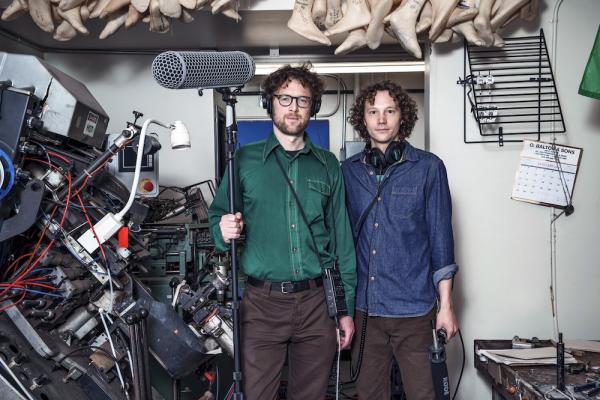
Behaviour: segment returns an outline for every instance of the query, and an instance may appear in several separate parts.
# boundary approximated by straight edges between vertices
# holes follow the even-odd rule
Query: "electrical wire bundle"
[[[40,217],[37,224],[21,235],[13,238],[5,249],[12,248],[15,252],[8,257],[8,262],[0,270],[0,314],[14,307],[23,306],[24,314],[52,326],[54,320],[61,320],[59,309],[67,312],[80,306],[82,296],[92,296],[94,289],[103,290],[93,277],[86,278],[80,290],[67,290],[66,282],[70,279],[57,267],[65,269],[69,263],[75,266],[77,276],[82,277],[85,272],[76,256],[69,260],[71,255],[61,250],[66,240],[83,227],[94,230],[94,223],[102,216],[101,211],[110,206],[93,196],[94,189],[91,184],[93,178],[110,162],[110,157],[91,171],[82,171],[85,176],[77,187],[74,186],[73,171],[80,166],[66,152],[50,151],[40,144],[36,144],[43,149],[43,157],[30,153],[22,159],[22,169],[32,176],[45,182],[45,186],[51,195],[45,195],[39,211]],[[82,346],[74,348],[61,356],[57,363],[72,355],[86,351],[101,352],[114,362],[121,387],[128,398],[125,383],[118,360],[118,353],[112,338],[111,328],[121,335],[119,350],[130,353],[125,339],[115,325],[107,311],[100,309],[98,314],[110,346],[110,350],[84,342]],[[111,295],[108,310],[112,310],[114,293],[113,284],[107,251],[104,245],[99,243],[101,259],[96,260],[106,271]],[[16,249],[24,249],[21,255]],[[54,173],[53,180],[47,177]],[[110,200],[110,195],[103,193]],[[35,239],[35,244],[28,245]]]
[[[93,226],[92,220],[88,214],[87,209],[91,206],[85,206],[82,198],[91,178],[105,167],[109,160],[94,170],[87,173],[83,183],[76,188],[73,187],[72,171],[74,162],[65,156],[53,151],[48,151],[41,143],[45,158],[24,157],[25,166],[28,167],[33,164],[47,169],[47,173],[58,173],[66,183],[66,197],[61,201],[55,190],[52,197],[47,198],[51,204],[49,214],[44,213],[44,205],[41,211],[44,222],[33,249],[18,256],[0,270],[1,283],[0,300],[13,300],[0,308],[0,312],[21,303],[26,298],[28,293],[42,296],[63,297],[55,287],[47,280],[52,276],[46,273],[53,268],[40,268],[40,263],[55,245],[57,238],[56,233],[48,229],[53,223],[54,217],[57,213],[61,216],[57,224],[59,230],[65,229],[69,223],[69,213],[74,210],[82,216],[88,226]],[[37,227],[33,227],[30,234],[35,236]],[[105,249],[101,249],[104,261],[106,261]],[[49,239],[47,243],[43,243],[46,235]],[[69,232],[72,232],[81,226],[79,226]],[[47,272],[41,275],[39,271]],[[31,170],[36,170],[34,165]]]
[[[184,329],[186,323],[173,312],[166,326],[149,325],[150,310],[158,301],[143,293],[144,285],[130,273],[142,257],[148,257],[146,238],[139,234],[130,234],[128,228],[101,240],[99,235],[103,219],[109,214],[127,213],[127,219],[119,219],[124,226],[146,223],[148,205],[139,200],[132,208],[132,192],[104,169],[113,157],[135,138],[137,132],[129,128],[104,151],[88,148],[70,148],[68,144],[38,137],[23,137],[12,160],[17,174],[12,192],[1,206],[0,229],[5,220],[27,217],[28,225],[20,230],[10,230],[8,238],[0,243],[0,320],[8,326],[18,320],[25,324],[18,329],[30,330],[33,338],[39,335],[50,353],[35,346],[26,351],[15,345],[11,347],[29,355],[27,368],[34,364],[53,363],[53,369],[62,381],[77,380],[80,373],[87,375],[112,398],[129,398],[132,392],[135,399],[149,398],[150,384],[147,356],[150,346],[147,333],[150,328],[154,337],[172,335],[173,329],[181,331],[181,339],[175,339],[173,344],[184,353],[178,361],[159,348],[158,360],[167,360],[164,369],[172,376],[187,373],[194,360],[206,360],[204,351],[193,346],[194,331]],[[170,206],[196,210],[207,207],[201,189],[206,184],[214,197],[214,185],[209,180],[182,188],[183,200],[178,200]],[[36,185],[37,202],[28,206],[23,200],[30,185]],[[81,238],[88,234],[97,244],[94,250],[86,250]],[[77,384],[66,390],[73,396],[79,391]],[[127,317],[140,314],[138,321],[130,323]],[[196,289],[200,289],[210,283],[196,282]],[[0,336],[7,332],[0,323]],[[159,317],[152,315],[152,324]],[[54,386],[54,379],[45,386]]]
[[[49,277],[46,273],[39,276],[31,276],[38,275],[38,270],[36,269],[41,261],[54,245],[56,239],[51,239],[42,249],[42,242],[47,232],[47,224],[42,230],[36,243],[32,251],[23,254],[19,256],[8,265],[0,271],[2,279],[0,295],[0,300],[4,304],[0,309],[0,313],[23,302],[28,294],[33,294],[37,296],[61,297],[63,296],[57,293],[57,288],[48,281]],[[25,160],[37,162],[45,165],[51,169],[59,172],[63,175],[67,182],[68,187],[64,207],[62,207],[62,214],[59,225],[62,229],[64,225],[68,214],[71,197],[72,185],[72,179],[70,173],[61,169],[53,164],[50,159],[51,156],[59,158],[65,161],[69,161],[55,152],[46,152],[47,160],[42,160],[26,157]],[[53,218],[59,207],[55,206],[50,214],[49,220]],[[5,303],[6,299],[11,301]]]

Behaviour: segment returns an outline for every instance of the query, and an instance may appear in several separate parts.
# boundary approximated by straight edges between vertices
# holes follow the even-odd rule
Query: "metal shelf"
[[[543,30],[540,30],[539,36],[505,38],[506,45],[502,48],[484,48],[471,45],[464,41],[464,78],[457,81],[464,87],[464,142],[469,144],[474,143],[498,143],[500,147],[507,142],[521,142],[534,136],[540,141],[542,134],[565,133],[566,128],[555,83]],[[479,137],[475,138],[467,136],[467,100],[471,107],[470,111],[478,125]],[[505,140],[505,136],[510,136],[511,140]]]

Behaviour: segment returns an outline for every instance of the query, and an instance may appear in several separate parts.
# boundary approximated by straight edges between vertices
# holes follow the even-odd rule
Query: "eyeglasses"
[[[294,98],[298,107],[303,108],[309,108],[311,105],[311,97],[305,96],[299,96],[281,95],[273,94],[273,97],[277,98],[278,101],[281,106],[286,107],[291,105]]]

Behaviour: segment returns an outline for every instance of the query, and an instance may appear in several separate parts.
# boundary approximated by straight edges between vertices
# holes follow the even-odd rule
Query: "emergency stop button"
[[[152,192],[154,189],[154,185],[152,181],[148,179],[146,179],[142,181],[140,185],[141,190],[147,193]]]

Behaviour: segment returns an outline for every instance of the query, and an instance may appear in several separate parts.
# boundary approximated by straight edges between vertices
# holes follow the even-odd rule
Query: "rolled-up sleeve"
[[[431,248],[431,257],[432,277],[434,285],[437,291],[440,281],[451,278],[457,273],[459,268],[454,259],[454,245],[452,223],[452,205],[446,170],[442,161],[438,159],[432,165],[428,173],[426,214],[429,234],[429,241]]]

